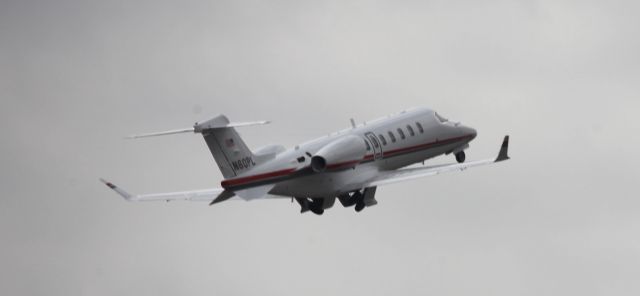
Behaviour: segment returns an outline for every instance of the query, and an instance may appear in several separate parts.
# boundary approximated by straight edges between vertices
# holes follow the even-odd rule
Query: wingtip
[[[118,187],[112,183],[102,178],[99,179],[99,180],[112,190],[114,191],[125,199],[129,201],[133,200],[133,198],[130,194]]]
[[[116,187],[115,185],[108,181],[102,178],[98,179],[108,187],[111,189],[115,189]]]
[[[506,135],[503,140],[503,142],[498,156],[495,161],[495,162],[506,161],[504,160],[508,160],[511,158],[508,156],[509,136],[510,135]]]

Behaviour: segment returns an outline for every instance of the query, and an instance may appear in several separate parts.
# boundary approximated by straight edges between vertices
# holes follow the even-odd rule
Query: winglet
[[[498,156],[495,161],[495,162],[499,162],[504,161],[510,159],[510,158],[508,155],[509,135],[505,136]]]
[[[111,189],[113,190],[121,196],[126,200],[128,201],[132,201],[134,200],[134,196],[131,195],[125,191],[118,187],[112,183],[100,178],[101,183],[102,182]]]

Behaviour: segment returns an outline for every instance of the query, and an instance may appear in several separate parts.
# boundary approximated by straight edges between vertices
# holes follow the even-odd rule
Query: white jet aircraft
[[[175,200],[208,201],[212,205],[236,196],[246,200],[279,197],[295,199],[301,205],[301,213],[309,211],[319,215],[334,205],[336,197],[344,207],[355,206],[356,212],[378,203],[374,197],[378,186],[455,171],[462,171],[468,168],[509,160],[508,151],[509,136],[505,136],[498,157],[465,163],[465,150],[477,134],[474,129],[449,120],[429,109],[417,108],[357,125],[351,120],[352,127],[287,149],[279,145],[270,145],[251,152],[234,128],[269,123],[265,121],[254,122],[232,123],[224,115],[196,124],[191,128],[131,136],[137,138],[191,132],[202,134],[224,178],[221,184],[222,188],[154,194],[132,195],[112,183],[100,180],[128,201],[170,201]],[[444,154],[454,154],[457,163],[409,168],[405,167]]]

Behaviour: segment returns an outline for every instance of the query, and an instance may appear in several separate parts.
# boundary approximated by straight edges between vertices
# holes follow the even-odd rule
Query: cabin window
[[[412,136],[415,136],[415,133],[413,129],[410,125],[408,125],[406,126],[408,131],[410,132],[408,133]]]
[[[369,151],[371,150],[371,147],[368,141],[366,140],[364,140],[364,141],[366,145],[366,150]]]
[[[383,145],[387,145],[387,142],[385,138],[382,134],[379,134],[379,137]]]
[[[389,138],[390,138],[393,143],[397,142],[396,141],[396,138],[394,134],[393,135],[392,131],[388,131]]]
[[[424,133],[424,130],[422,126],[419,122],[416,122],[416,125],[418,129],[421,134]]]
[[[304,156],[300,156],[302,157],[297,158],[297,160],[299,163],[303,163],[305,161],[305,157]]]
[[[400,136],[400,137],[403,141],[405,139],[405,135],[402,129],[400,128],[398,128],[397,131]]]

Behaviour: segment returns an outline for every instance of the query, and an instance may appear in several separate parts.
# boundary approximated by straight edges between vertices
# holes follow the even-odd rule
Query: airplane
[[[501,162],[509,159],[508,153],[509,135],[505,136],[497,157],[465,163],[465,151],[478,134],[475,129],[447,119],[431,109],[415,108],[357,125],[351,118],[351,127],[307,142],[288,149],[280,145],[268,145],[254,151],[250,150],[237,132],[235,128],[269,123],[269,121],[231,123],[226,116],[220,115],[204,122],[197,122],[194,127],[132,136],[128,138],[141,138],[182,133],[198,133],[202,135],[224,179],[221,183],[221,188],[165,193],[133,195],[110,182],[100,179],[106,185],[128,201],[171,201],[176,200],[207,201],[211,206],[236,196],[247,201],[268,198],[289,198],[299,203],[301,214],[310,211],[318,215],[332,207],[337,199],[345,207],[354,206],[356,212],[377,204],[375,197],[377,187],[399,182]],[[443,155],[454,155],[456,163],[425,166],[424,161]],[[423,166],[408,167],[419,163]]]

